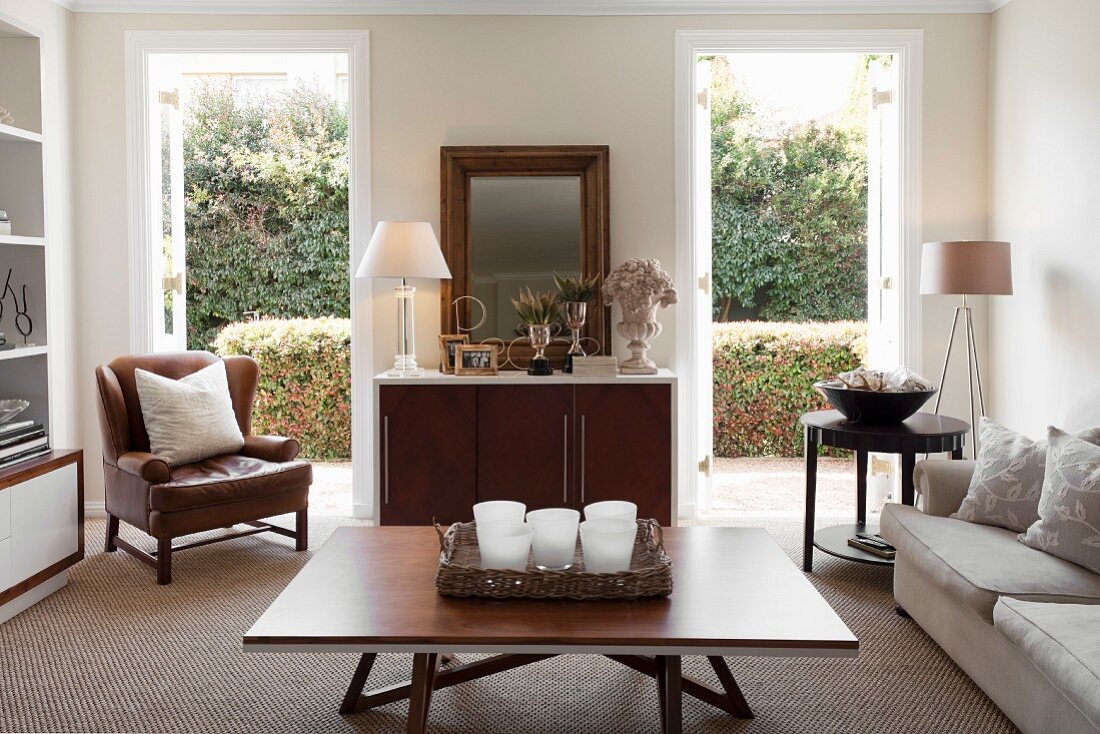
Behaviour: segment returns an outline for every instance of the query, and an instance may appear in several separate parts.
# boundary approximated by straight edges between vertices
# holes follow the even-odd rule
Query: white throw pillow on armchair
[[[171,467],[219,455],[237,453],[245,443],[233,410],[225,364],[221,360],[176,381],[142,369],[135,369],[135,381],[146,430],[149,436],[151,452],[165,459]]]

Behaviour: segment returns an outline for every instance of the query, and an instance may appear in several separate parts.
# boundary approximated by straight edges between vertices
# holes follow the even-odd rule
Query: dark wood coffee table
[[[431,527],[364,527],[338,529],[244,636],[245,652],[356,652],[362,655],[339,711],[345,714],[409,698],[408,732],[425,732],[432,691],[563,654],[602,654],[657,680],[663,733],[682,731],[682,692],[738,717],[752,718],[752,712],[722,656],[777,656],[856,657],[858,640],[764,529],[742,528],[670,528],[664,531],[665,546],[674,563],[674,591],[670,598],[632,601],[560,601],[460,599],[439,596],[433,587],[438,558],[438,538]],[[377,654],[413,653],[411,681],[362,694]],[[722,686],[718,689],[681,675],[681,656],[706,655]],[[496,656],[449,666],[450,654],[488,653]]]

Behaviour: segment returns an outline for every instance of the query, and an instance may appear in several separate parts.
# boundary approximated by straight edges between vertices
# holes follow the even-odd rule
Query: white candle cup
[[[614,573],[629,570],[637,531],[637,524],[621,518],[600,518],[584,521],[580,526],[585,571],[591,573]]]
[[[502,520],[507,520],[517,522],[523,522],[526,511],[526,505],[520,502],[508,501],[488,501],[475,504],[473,510],[475,523],[479,526],[486,523]]]
[[[532,544],[535,566],[542,570],[564,570],[573,566],[580,513],[575,510],[563,508],[550,508],[527,512],[527,521],[532,527]]]
[[[603,519],[623,519],[635,524],[637,517],[637,505],[631,501],[602,501],[584,506],[584,516],[586,520]]]
[[[519,571],[526,570],[532,538],[532,527],[523,521],[505,520],[495,520],[478,526],[478,543],[482,567],[488,569],[507,569]]]

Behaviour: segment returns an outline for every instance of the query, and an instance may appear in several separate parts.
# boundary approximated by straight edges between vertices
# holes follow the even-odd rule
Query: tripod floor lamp
[[[925,243],[922,250],[921,293],[925,295],[961,295],[961,304],[955,308],[940,381],[940,390],[936,398],[935,411],[938,415],[957,330],[961,321],[965,334],[967,370],[971,417],[974,436],[974,452],[976,457],[979,445],[978,416],[985,416],[984,396],[971,308],[967,300],[968,295],[1011,295],[1013,291],[1011,271],[1011,243],[992,241],[948,241]],[[977,388],[977,401],[975,401],[975,383]]]

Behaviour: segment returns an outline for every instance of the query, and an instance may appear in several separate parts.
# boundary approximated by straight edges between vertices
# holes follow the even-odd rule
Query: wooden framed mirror
[[[444,334],[459,333],[453,299],[466,295],[477,296],[486,306],[486,323],[470,335],[474,343],[497,336],[506,343],[521,335],[512,301],[525,285],[536,291],[556,291],[552,275],[598,277],[600,285],[609,271],[609,146],[453,146],[441,148],[441,246],[453,279],[441,281],[441,329]],[[581,335],[598,341],[602,355],[610,352],[610,318],[599,290],[587,309],[587,321]],[[556,370],[562,366],[568,346],[567,333],[558,334],[546,352]],[[480,317],[469,298],[458,302],[459,323],[472,327]],[[517,342],[511,353],[513,360],[525,367],[534,350]],[[585,350],[592,354],[592,342],[584,342]]]

